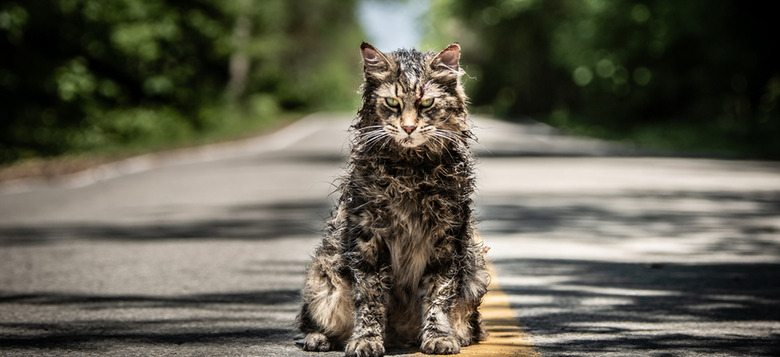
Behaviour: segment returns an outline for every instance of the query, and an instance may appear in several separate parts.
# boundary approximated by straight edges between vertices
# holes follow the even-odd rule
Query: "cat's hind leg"
[[[309,351],[328,351],[342,346],[352,332],[354,324],[354,303],[351,297],[351,285],[349,281],[340,275],[338,270],[339,264],[334,264],[332,260],[322,256],[316,258],[308,270],[305,285],[302,291],[303,305],[298,320],[299,329],[307,335],[304,341],[303,349]]]

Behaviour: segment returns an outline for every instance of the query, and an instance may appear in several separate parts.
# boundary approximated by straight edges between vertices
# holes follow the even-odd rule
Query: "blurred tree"
[[[0,96],[3,108],[0,124],[0,164],[32,156],[46,156],[142,142],[168,142],[227,125],[229,121],[252,120],[273,115],[279,110],[311,110],[323,108],[344,108],[352,103],[359,77],[354,74],[360,60],[354,46],[362,37],[353,14],[354,1],[318,0],[287,1],[213,0],[37,0],[0,2]]]
[[[433,0],[432,42],[462,41],[467,72],[479,80],[470,83],[473,102],[477,108],[510,117],[529,115],[570,130],[612,138],[628,137],[636,141],[692,150],[735,152],[745,155],[780,158],[780,81],[780,64],[771,28],[775,16],[770,3],[727,0],[690,1],[546,0]]]

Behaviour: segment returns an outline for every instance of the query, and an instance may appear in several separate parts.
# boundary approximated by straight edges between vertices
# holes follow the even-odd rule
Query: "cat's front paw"
[[[385,351],[383,341],[381,338],[361,338],[359,339],[353,339],[348,342],[345,348],[345,357],[379,357],[383,356]]]
[[[304,340],[303,345],[303,349],[307,351],[317,351],[322,352],[329,351],[331,347],[331,344],[327,336],[321,333],[314,332],[307,334]]]
[[[424,340],[421,346],[422,351],[427,354],[456,354],[460,352],[460,344],[456,338],[452,336],[437,336],[439,337],[434,337]]]

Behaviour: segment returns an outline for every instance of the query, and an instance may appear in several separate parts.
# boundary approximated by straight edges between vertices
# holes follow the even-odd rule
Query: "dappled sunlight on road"
[[[478,199],[479,225],[503,289],[535,347],[544,356],[623,355],[649,351],[674,355],[732,353],[739,355],[774,356],[780,349],[777,341],[780,331],[780,201],[780,171],[774,167],[747,162],[644,158],[586,159],[575,158],[519,159],[511,161],[483,159],[482,174],[486,181],[503,181],[483,188]]]
[[[780,274],[780,264],[721,263],[705,264],[668,264],[620,263],[596,260],[543,259],[496,259],[494,263],[500,276],[521,276],[516,279],[501,279],[503,287],[533,343],[543,355],[570,355],[573,348],[603,355],[624,354],[628,351],[650,350],[675,354],[693,350],[702,353],[715,353],[727,346],[731,352],[759,356],[770,356],[777,351],[778,321],[780,317],[780,290],[775,281]]]

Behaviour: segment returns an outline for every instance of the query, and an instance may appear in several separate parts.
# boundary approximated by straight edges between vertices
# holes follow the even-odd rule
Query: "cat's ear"
[[[448,70],[457,73],[459,72],[459,64],[458,64],[460,56],[460,47],[457,43],[453,43],[444,49],[435,56],[431,62],[431,68],[435,70]]]
[[[388,71],[390,67],[390,63],[385,55],[371,45],[365,42],[361,43],[361,50],[364,66],[364,72],[366,75],[373,74],[379,74]]]

